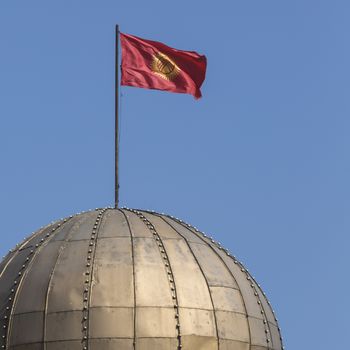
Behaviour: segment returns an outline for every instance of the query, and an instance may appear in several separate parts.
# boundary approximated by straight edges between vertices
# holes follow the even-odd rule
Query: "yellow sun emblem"
[[[172,59],[171,59],[166,55],[160,52],[156,53],[158,54],[153,55],[153,59],[151,68],[154,73],[162,78],[166,80],[172,80],[179,74],[180,70],[180,69]]]

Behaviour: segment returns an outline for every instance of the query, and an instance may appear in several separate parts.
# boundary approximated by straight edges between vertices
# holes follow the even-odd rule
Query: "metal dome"
[[[166,215],[130,209],[111,209],[107,208],[76,215],[40,229],[9,253],[0,264],[0,342],[2,349],[25,350],[85,350],[180,350],[282,350],[282,345],[277,321],[263,292],[245,268],[221,246],[191,226]]]

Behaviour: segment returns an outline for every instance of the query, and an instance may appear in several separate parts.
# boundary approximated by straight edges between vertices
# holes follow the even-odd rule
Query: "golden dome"
[[[107,208],[79,214],[47,226],[36,232],[7,255],[0,265],[0,344],[3,349],[24,350],[90,349],[95,350],[255,350],[282,350],[282,344],[277,321],[267,299],[257,283],[240,262],[219,245],[190,225],[167,215],[131,209],[113,209]]]

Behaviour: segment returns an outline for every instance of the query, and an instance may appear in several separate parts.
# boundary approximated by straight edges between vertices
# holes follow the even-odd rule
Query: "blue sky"
[[[348,269],[349,263],[350,202],[349,111],[350,76],[349,61],[350,5],[348,1],[297,0],[291,1],[141,1],[12,1],[0,2],[0,163],[1,256],[25,236],[52,220],[92,208],[113,205],[114,79],[114,25],[119,22],[121,31],[165,43],[176,48],[204,53],[208,59],[207,78],[202,88],[203,98],[196,102],[191,96],[124,87],[121,100],[121,205],[165,212],[184,219],[214,237],[240,258],[253,273],[268,294],[278,316],[287,349],[347,349],[348,315],[350,310]]]

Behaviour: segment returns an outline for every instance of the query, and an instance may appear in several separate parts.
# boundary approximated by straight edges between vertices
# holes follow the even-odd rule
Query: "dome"
[[[130,209],[117,209],[105,208],[79,214],[49,225],[34,233],[5,257],[0,265],[0,340],[2,349],[25,350],[85,350],[249,350],[282,350],[280,333],[276,319],[267,299],[257,283],[242,264],[216,242],[183,221],[159,213]]]

